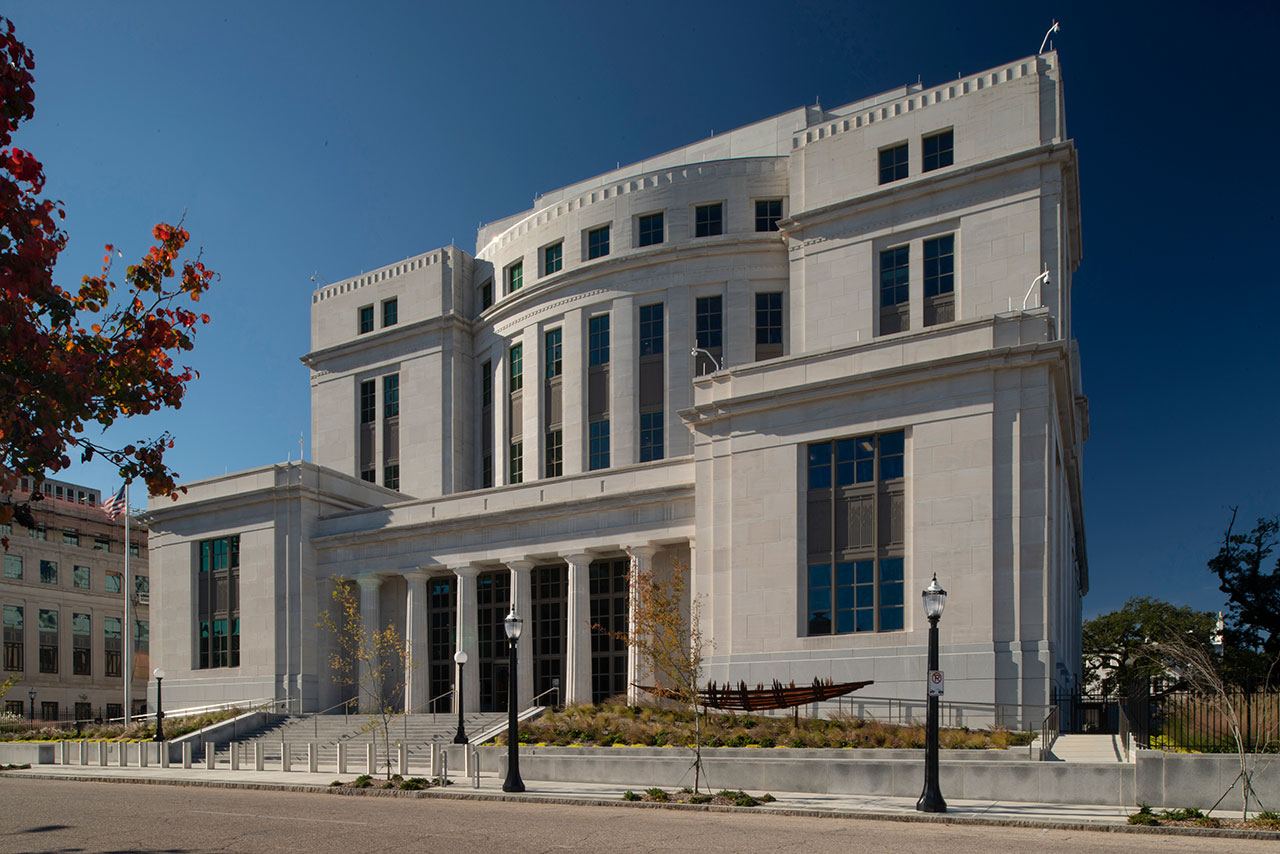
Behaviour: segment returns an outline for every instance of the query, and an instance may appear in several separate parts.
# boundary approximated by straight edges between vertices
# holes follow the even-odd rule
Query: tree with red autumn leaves
[[[155,244],[138,263],[126,266],[121,287],[111,280],[113,247],[108,243],[100,272],[84,276],[77,288],[64,288],[54,283],[54,266],[69,237],[57,224],[66,216],[60,202],[39,198],[46,180],[41,163],[28,152],[10,145],[20,123],[34,116],[33,54],[15,35],[13,23],[0,16],[0,104],[4,121],[0,128],[0,497],[0,523],[30,521],[28,502],[15,494],[22,475],[40,482],[45,475],[68,467],[75,452],[86,462],[96,454],[111,460],[125,480],[143,479],[151,495],[177,495],[176,474],[164,464],[164,451],[174,446],[170,434],[110,448],[84,435],[86,426],[95,423],[103,429],[121,418],[180,406],[195,370],[175,365],[174,356],[191,349],[197,325],[209,323],[209,316],[186,308],[186,299],[196,303],[217,276],[196,257],[179,260],[190,234],[180,225],[157,224],[153,230]]]

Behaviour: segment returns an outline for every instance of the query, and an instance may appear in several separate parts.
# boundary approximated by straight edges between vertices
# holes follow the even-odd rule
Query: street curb
[[[827,810],[773,806],[741,807],[701,804],[666,803],[549,795],[503,794],[469,791],[354,789],[305,784],[251,783],[234,781],[105,777],[0,771],[0,778],[198,787],[325,794],[354,797],[429,798],[494,802],[545,803],[561,805],[779,815],[793,817],[1007,827],[1211,838],[1280,840],[1279,831],[1197,828],[1023,819],[1004,819],[979,816],[897,813],[840,809]]]

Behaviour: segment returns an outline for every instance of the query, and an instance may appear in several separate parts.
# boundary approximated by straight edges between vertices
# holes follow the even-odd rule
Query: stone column
[[[524,629],[517,649],[518,669],[518,708],[523,709],[531,705],[534,693],[533,650],[533,634],[532,630],[533,618],[531,580],[531,571],[534,565],[532,561],[520,559],[512,559],[503,561],[510,571],[511,603],[515,608],[517,615],[524,620]],[[545,704],[549,698],[545,698],[539,702]]]
[[[456,651],[464,651],[469,659],[463,670],[463,694],[464,712],[479,710],[479,666],[477,623],[477,587],[476,580],[480,567],[469,564],[452,568],[457,580],[456,615]]]
[[[404,572],[407,584],[406,625],[405,640],[407,653],[405,679],[405,713],[423,713],[429,697],[428,596],[428,573],[421,569]]]
[[[370,713],[374,711],[375,699],[367,694],[372,687],[373,675],[370,671],[371,658],[373,654],[372,639],[374,633],[380,630],[380,612],[379,593],[382,579],[375,575],[365,575],[355,579],[360,589],[360,619],[367,645],[366,652],[359,663],[359,670],[357,678],[358,706],[361,713]]]
[[[628,632],[634,632],[636,609],[638,601],[637,579],[651,575],[653,567],[652,561],[658,550],[655,546],[639,546],[627,549],[630,559],[629,591]],[[627,682],[628,702],[634,705],[639,702],[643,693],[636,686],[640,684],[647,684],[651,676],[633,646],[628,646]]]
[[[563,557],[568,564],[565,678],[566,704],[591,703],[591,627],[589,589],[589,567],[593,557],[585,553],[575,553]]]

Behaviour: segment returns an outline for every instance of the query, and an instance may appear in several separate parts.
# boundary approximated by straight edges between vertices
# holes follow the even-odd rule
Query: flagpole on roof
[[[125,602],[123,646],[124,701],[123,718],[126,729],[131,723],[131,709],[133,666],[132,643],[132,623],[129,606],[132,600],[133,588],[130,560],[131,553],[130,542],[130,522],[128,486],[128,481],[124,486],[124,586]]]

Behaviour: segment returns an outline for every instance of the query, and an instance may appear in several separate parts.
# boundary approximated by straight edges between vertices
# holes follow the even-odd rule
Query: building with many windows
[[[493,710],[505,705],[501,619],[512,602],[531,627],[520,647],[523,702],[557,687],[570,703],[623,693],[637,673],[627,651],[591,627],[625,623],[630,570],[688,564],[708,638],[707,677],[738,682],[875,679],[874,696],[921,698],[928,624],[915,600],[934,573],[951,594],[941,630],[948,696],[1014,724],[1039,718],[1054,686],[1074,685],[1080,669],[1080,605],[1088,584],[1081,498],[1081,452],[1089,424],[1072,324],[1071,281],[1082,255],[1076,149],[1066,134],[1059,59],[1052,51],[934,87],[908,86],[833,109],[803,107],[540,196],[533,208],[481,227],[473,254],[451,245],[315,291],[311,302],[312,462],[275,465],[193,483],[180,501],[154,503],[149,515],[160,618],[155,635],[178,704],[287,696],[306,709],[324,709],[346,696],[325,667],[331,640],[315,628],[336,577],[359,586],[364,619],[405,628],[412,657],[406,706],[420,710],[452,687],[454,650],[467,650],[466,703]]]
[[[143,714],[150,670],[148,538],[147,528],[131,524],[126,545],[123,516],[110,521],[104,512],[99,490],[46,478],[40,486],[44,498],[32,503],[33,528],[16,523],[0,526],[0,536],[8,540],[0,586],[0,610],[3,614],[3,666],[0,682],[15,675],[19,677],[3,698],[4,711],[39,720],[88,720],[123,717],[126,619],[133,620],[130,640],[134,645],[131,693],[134,714]],[[127,597],[124,565],[126,548],[130,549],[130,573],[135,589]],[[34,486],[29,478],[20,478],[18,500],[26,498]]]

